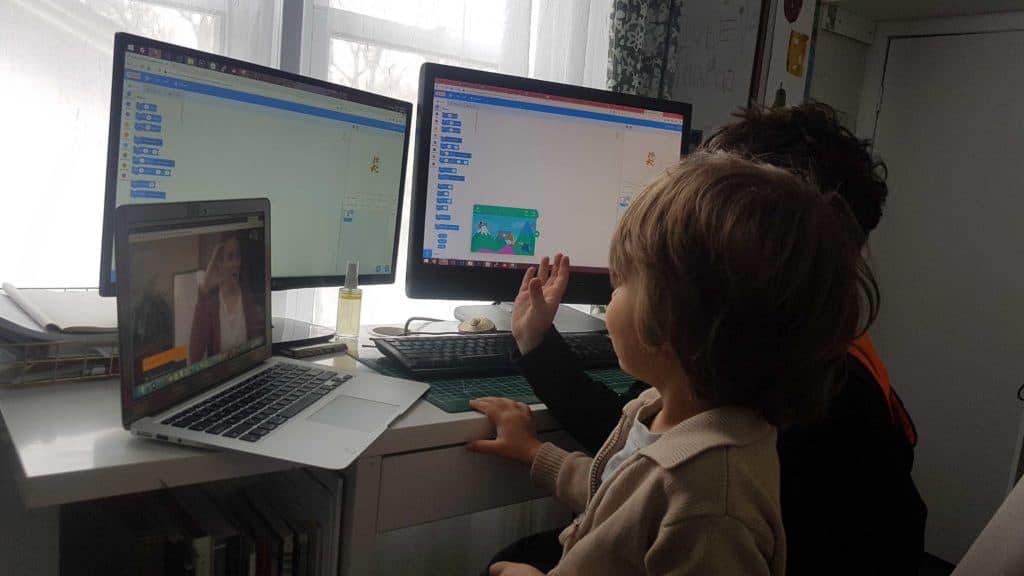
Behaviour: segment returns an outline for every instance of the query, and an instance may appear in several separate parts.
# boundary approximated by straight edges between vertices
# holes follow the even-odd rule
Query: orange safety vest
[[[887,370],[877,353],[868,335],[864,334],[854,342],[848,350],[849,354],[853,355],[872,375],[881,388],[886,399],[893,422],[900,427],[911,446],[915,446],[917,442],[917,435],[916,430],[901,400],[892,388]]]

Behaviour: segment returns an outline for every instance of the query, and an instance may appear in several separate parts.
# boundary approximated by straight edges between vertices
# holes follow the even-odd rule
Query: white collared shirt
[[[601,476],[601,482],[605,483],[613,476],[627,459],[644,448],[653,444],[661,437],[661,433],[652,433],[643,420],[652,421],[657,412],[649,413],[646,406],[638,411],[629,432],[624,445],[620,451],[609,457]]]

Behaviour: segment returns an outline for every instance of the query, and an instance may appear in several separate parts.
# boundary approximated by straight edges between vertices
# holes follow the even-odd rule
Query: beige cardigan
[[[635,415],[646,404],[652,412],[660,409],[661,396],[652,388],[625,406],[619,424],[594,459],[582,453],[569,453],[549,443],[543,446],[532,464],[531,476],[580,515],[560,536],[563,546],[562,560],[550,575],[703,574],[783,575],[785,571],[785,539],[781,518],[775,428],[751,410],[740,407],[717,408],[690,418],[663,434],[661,438],[625,461],[613,477],[598,487],[600,475],[608,458],[622,448]]]

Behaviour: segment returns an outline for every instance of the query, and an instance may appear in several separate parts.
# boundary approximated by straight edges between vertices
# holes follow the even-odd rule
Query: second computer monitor
[[[421,70],[416,143],[407,294],[414,297],[508,301],[514,299],[524,270],[546,255],[562,252],[571,256],[573,278],[563,301],[579,303],[605,303],[609,300],[608,257],[611,236],[624,210],[647,183],[679,159],[684,149],[691,105],[427,63]]]

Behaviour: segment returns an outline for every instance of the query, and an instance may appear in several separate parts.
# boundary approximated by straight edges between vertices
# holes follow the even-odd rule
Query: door
[[[913,475],[929,509],[925,548],[932,554],[956,563],[1008,492],[1023,412],[1015,394],[1024,377],[1024,73],[1024,31],[891,38],[883,83],[883,93],[875,131],[876,153],[888,163],[890,194],[880,228],[871,237],[871,259],[882,290],[882,309],[872,334],[920,434]]]

